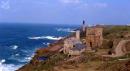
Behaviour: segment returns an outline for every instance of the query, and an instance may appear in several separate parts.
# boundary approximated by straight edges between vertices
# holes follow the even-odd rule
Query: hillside
[[[38,49],[35,54],[35,55],[30,62],[22,67],[18,70],[16,71],[130,71],[130,54],[128,53],[125,55],[120,57],[110,58],[112,57],[104,57],[101,55],[108,54],[112,54],[110,53],[114,52],[115,47],[116,47],[120,40],[130,39],[130,27],[128,26],[103,26],[104,30],[103,31],[103,38],[104,38],[103,42],[102,47],[97,48],[96,51],[86,51],[79,56],[69,56],[60,52],[59,52],[63,45],[63,41],[70,36],[69,36],[65,38],[55,42],[56,43],[52,43],[49,47],[45,48]],[[129,53],[130,50],[130,44],[128,43],[126,44],[127,50]],[[72,34],[71,36],[73,36]]]

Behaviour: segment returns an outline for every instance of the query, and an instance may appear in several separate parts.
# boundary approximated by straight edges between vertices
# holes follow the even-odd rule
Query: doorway
[[[90,47],[92,47],[92,42],[90,42]]]

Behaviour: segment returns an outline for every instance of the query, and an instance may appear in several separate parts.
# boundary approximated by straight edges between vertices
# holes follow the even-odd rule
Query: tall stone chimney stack
[[[85,24],[85,20],[83,20],[82,29],[83,32],[85,32],[86,28]]]
[[[80,31],[78,29],[76,32],[76,39],[80,40]]]

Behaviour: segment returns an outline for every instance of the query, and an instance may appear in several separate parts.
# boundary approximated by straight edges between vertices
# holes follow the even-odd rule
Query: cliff
[[[86,51],[82,54],[78,56],[69,56],[60,52],[60,49],[63,48],[63,44],[64,40],[72,36],[74,36],[75,33],[65,38],[55,42],[55,43],[50,44],[48,47],[39,49],[36,51],[35,55],[30,62],[25,65],[16,71],[130,71],[130,55],[129,53],[121,57],[112,58],[106,57],[102,57],[102,55],[112,53],[115,48],[118,42],[123,39],[130,39],[130,37],[128,35],[130,32],[130,27],[128,26],[104,26],[103,35],[104,38],[102,46],[96,49],[97,50],[96,52],[90,51]],[[128,47],[129,47],[129,44],[125,45]],[[129,50],[129,49],[130,48],[126,49]]]

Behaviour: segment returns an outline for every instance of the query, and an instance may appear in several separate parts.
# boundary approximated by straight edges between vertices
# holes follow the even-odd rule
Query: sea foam
[[[56,28],[57,31],[62,32],[75,32],[74,29],[68,28]]]
[[[26,56],[24,57],[19,57],[22,56],[18,53],[12,55],[7,59],[11,60],[14,60],[19,62],[26,63],[30,61],[34,55],[34,53],[32,54],[29,53],[29,51],[27,51],[24,53],[28,52]]]
[[[9,47],[13,47],[11,48],[15,50],[20,46],[17,45],[13,45]]]
[[[0,71],[14,71],[21,67],[23,65],[19,65],[9,64],[5,64],[3,63],[7,60],[3,59],[1,60],[0,61]]]
[[[49,45],[51,43],[45,43],[44,41],[43,45]]]
[[[39,36],[37,37],[27,37],[30,39],[37,40],[42,39],[55,40],[59,40],[63,38],[64,37],[60,37],[50,36]]]

